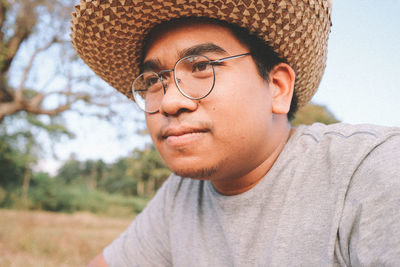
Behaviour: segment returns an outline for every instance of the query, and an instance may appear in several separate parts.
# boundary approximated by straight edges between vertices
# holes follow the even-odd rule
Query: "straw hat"
[[[116,89],[132,99],[131,86],[134,79],[139,73],[139,61],[141,57],[143,40],[152,28],[161,23],[175,18],[192,16],[197,17],[207,17],[221,20],[236,24],[249,30],[269,43],[275,51],[289,63],[296,72],[295,90],[299,100],[299,106],[306,104],[311,98],[317,89],[325,69],[327,52],[327,42],[331,24],[330,15],[331,6],[329,1],[325,0],[153,0],[81,0],[74,13],[72,19],[71,36],[73,45],[79,55],[95,73]]]

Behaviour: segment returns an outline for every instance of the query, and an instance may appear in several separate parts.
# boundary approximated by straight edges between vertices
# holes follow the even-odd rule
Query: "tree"
[[[71,184],[82,183],[82,178],[81,180],[82,172],[82,163],[76,159],[74,155],[72,155],[69,160],[64,163],[60,168],[58,171],[57,178],[58,179],[66,184]]]
[[[4,200],[9,199],[12,191],[19,191],[21,194],[22,200],[26,202],[32,174],[31,166],[37,159],[30,153],[32,152],[33,138],[29,131],[12,136],[0,135],[0,205],[4,204]],[[18,143],[19,145],[21,137],[28,142],[23,145],[24,149],[16,149]],[[17,190],[22,186],[22,190]],[[0,132],[2,132],[0,128]]]
[[[108,107],[110,102],[110,94],[104,94],[99,88],[94,89],[88,87],[99,87],[93,74],[80,62],[72,48],[69,39],[69,21],[75,0],[0,0],[0,123],[7,116],[23,111],[29,114],[55,116],[71,109],[78,111],[77,104],[81,102],[100,107]]]
[[[47,153],[52,149],[52,145],[44,146],[45,141],[57,141],[64,137],[70,138],[74,136],[65,125],[64,114],[71,111],[87,116],[118,120],[123,116],[116,117],[114,112],[115,102],[121,104],[122,95],[115,93],[98,78],[91,71],[77,56],[69,39],[69,31],[71,14],[75,0],[0,0],[0,135],[4,136],[4,142],[10,142],[10,149],[17,151],[24,157],[23,165],[19,164],[25,171],[23,175],[23,181],[19,181],[25,196],[29,188],[32,167],[43,151]]]
[[[1,135],[0,136],[0,187],[8,188],[13,187],[18,187],[22,183],[24,174],[26,170],[25,169],[26,163],[24,162],[24,158],[22,153],[12,147],[10,137]]]
[[[149,145],[143,149],[135,149],[129,156],[118,159],[115,163],[107,164],[100,160],[88,160],[81,162],[72,157],[67,161],[63,165],[59,170],[57,176],[57,180],[67,185],[82,185],[91,190],[101,190],[110,193],[116,193],[133,196],[148,197],[153,195],[167,178],[171,172],[161,158],[154,146]]]
[[[330,124],[339,122],[335,117],[325,106],[310,103],[300,109],[296,114],[294,119],[291,124],[293,125],[291,126],[297,126],[301,124],[304,124],[309,125],[315,122],[318,122],[326,124]]]
[[[131,156],[125,159],[127,163],[126,175],[130,179],[134,179],[136,182],[136,194],[139,196],[152,196],[158,189],[167,178],[171,172],[163,161],[153,145],[148,145],[144,150],[136,149],[133,151]]]

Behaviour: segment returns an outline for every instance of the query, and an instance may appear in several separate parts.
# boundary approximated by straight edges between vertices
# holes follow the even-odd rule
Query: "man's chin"
[[[204,180],[208,180],[212,178],[210,177],[213,177],[217,171],[217,167],[213,167],[209,168],[197,168],[199,169],[191,168],[186,168],[173,170],[175,174],[182,177],[195,179]]]

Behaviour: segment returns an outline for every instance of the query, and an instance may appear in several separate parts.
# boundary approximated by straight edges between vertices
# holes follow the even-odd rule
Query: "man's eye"
[[[211,66],[209,62],[208,61],[204,61],[202,62],[198,62],[193,64],[192,68],[192,72],[206,71],[207,70],[211,68]]]
[[[151,87],[158,83],[159,81],[158,77],[154,76],[150,77],[149,77],[145,79],[145,83],[147,87]]]

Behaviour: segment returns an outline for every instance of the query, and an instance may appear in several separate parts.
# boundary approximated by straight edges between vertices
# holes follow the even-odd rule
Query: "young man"
[[[317,88],[325,66],[327,38],[330,28],[330,4],[322,0],[206,1],[96,1],[82,0],[73,18],[72,41],[80,56],[102,78],[134,100],[146,114],[146,122],[153,141],[164,160],[174,173],[164,184],[150,203],[125,232],[92,261],[91,266],[399,266],[400,244],[400,130],[367,125],[355,126],[340,124],[329,126],[318,124],[291,129],[289,120],[297,108],[308,102]]]

